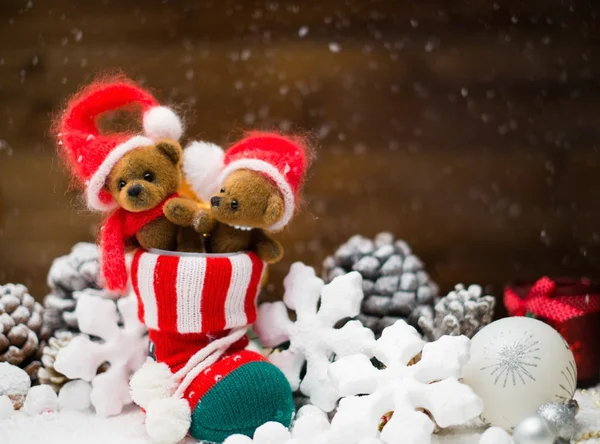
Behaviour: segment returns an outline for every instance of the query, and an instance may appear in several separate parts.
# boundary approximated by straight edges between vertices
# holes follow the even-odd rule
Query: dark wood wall
[[[532,279],[544,274],[598,276],[600,263],[600,155],[597,148],[600,135],[600,5],[592,1],[375,1],[357,0],[295,1],[230,1],[56,0],[34,1],[1,0],[0,7],[0,282],[24,281],[38,297],[45,293],[45,274],[53,257],[66,253],[74,242],[93,239],[99,219],[80,204],[77,191],[68,190],[68,175],[60,165],[48,133],[50,118],[66,97],[99,72],[117,67],[154,90],[161,101],[179,106],[187,121],[187,136],[225,143],[238,136],[243,128],[278,128],[311,132],[318,143],[317,157],[305,187],[306,205],[282,238],[287,250],[286,261],[274,268],[272,282],[278,286],[291,261],[300,260],[316,265],[354,232],[372,235],[386,229],[409,241],[445,291],[457,282],[488,284],[496,292],[514,278]]]

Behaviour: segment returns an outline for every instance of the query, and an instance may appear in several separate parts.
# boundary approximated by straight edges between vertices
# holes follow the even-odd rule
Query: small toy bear
[[[128,279],[125,258],[126,249],[138,247],[175,250],[179,228],[163,216],[163,203],[176,197],[182,178],[181,168],[182,150],[177,141],[182,133],[182,123],[170,108],[160,106],[154,97],[127,79],[120,78],[95,82],[85,88],[71,99],[58,124],[58,143],[76,178],[85,184],[88,207],[92,209],[110,213],[101,229],[102,269],[107,289],[115,291],[125,291]],[[126,133],[101,133],[96,120],[105,113],[133,105],[143,109],[143,124],[145,135]]]
[[[206,253],[229,253],[243,251],[254,251],[261,259],[270,264],[278,262],[283,257],[283,248],[279,242],[271,238],[263,229],[276,222],[283,215],[283,200],[279,192],[270,181],[258,173],[248,170],[239,170],[227,177],[219,193],[210,199],[210,208],[203,210],[188,200],[180,198],[173,199],[165,204],[165,215],[174,223],[191,227],[205,237],[204,247]],[[183,248],[189,249],[187,242]]]
[[[202,210],[188,200],[174,199],[165,205],[165,215],[173,222],[182,226],[190,226],[206,236],[205,246],[208,253],[224,253],[251,250],[267,263],[277,263],[283,256],[283,248],[279,242],[271,238],[266,232],[280,230],[290,221],[295,209],[297,196],[307,165],[306,148],[299,140],[272,133],[253,132],[220,155],[213,145],[196,143],[184,150],[184,168],[188,181],[198,194],[210,202],[210,209]],[[207,171],[213,159],[212,165],[219,173]],[[212,184],[206,182],[206,177],[214,177]],[[199,175],[199,169],[206,172]]]

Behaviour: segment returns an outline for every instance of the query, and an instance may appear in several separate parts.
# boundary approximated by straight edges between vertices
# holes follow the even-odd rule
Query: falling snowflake
[[[513,386],[516,386],[518,381],[525,385],[527,383],[526,378],[536,382],[536,378],[530,373],[529,369],[538,367],[537,361],[541,359],[539,355],[539,341],[535,340],[533,334],[528,333],[524,333],[520,339],[513,343],[503,345],[495,357],[495,362],[488,366],[482,367],[481,370],[491,370],[490,375],[495,376],[494,385],[501,383],[504,388],[511,379]],[[492,341],[491,348],[496,349],[492,343],[500,340],[504,341],[504,336],[503,334],[496,338]],[[486,346],[485,350],[487,355],[488,349]]]
[[[302,38],[303,37],[307,35],[309,31],[309,29],[307,26],[303,26],[299,28],[298,32],[298,36]]]
[[[341,51],[341,47],[338,43],[334,42],[330,42],[329,45],[329,50],[334,53],[337,53]]]

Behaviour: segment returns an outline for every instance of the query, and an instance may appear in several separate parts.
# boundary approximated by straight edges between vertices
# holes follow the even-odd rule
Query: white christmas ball
[[[484,409],[481,418],[484,422],[510,430],[522,421],[525,417],[535,414],[540,405],[551,402],[565,401],[571,399],[575,391],[577,379],[577,373],[574,357],[567,343],[557,331],[543,322],[527,317],[510,317],[493,322],[478,332],[471,340],[471,356],[464,373],[464,380],[484,402]]]
[[[59,392],[58,397],[59,407],[64,410],[69,410],[82,411],[88,409],[91,405],[90,396],[92,388],[90,383],[82,380],[74,380],[66,383]]]

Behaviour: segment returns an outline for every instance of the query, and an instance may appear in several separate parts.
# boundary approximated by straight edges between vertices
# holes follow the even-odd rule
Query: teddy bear
[[[297,197],[307,165],[306,147],[300,139],[282,136],[276,133],[252,132],[221,154],[216,150],[214,145],[198,144],[186,148],[184,155],[184,170],[191,186],[210,203],[210,209],[201,209],[189,200],[174,199],[165,204],[165,216],[175,224],[190,227],[205,236],[205,251],[213,253],[229,253],[248,250],[254,251],[261,259],[270,264],[278,262],[283,256],[283,248],[279,242],[271,238],[268,232],[281,230],[290,220],[295,210]],[[207,176],[214,176],[212,184],[206,181]],[[206,172],[199,175],[199,170]]]
[[[164,203],[176,197],[182,180],[182,149],[177,141],[182,133],[182,123],[171,109],[159,105],[153,96],[127,79],[118,78],[93,82],[73,97],[58,122],[58,146],[74,175],[85,187],[87,202],[90,208],[108,214],[100,233],[102,272],[108,290],[124,292],[128,280],[125,253],[132,248],[175,250],[181,229],[163,215]],[[144,134],[126,133],[100,133],[97,120],[105,114],[125,107],[142,109]]]
[[[283,248],[279,242],[271,238],[263,229],[277,221],[283,215],[283,200],[278,190],[270,181],[258,173],[248,170],[240,170],[230,174],[222,185],[219,192],[210,199],[210,207],[206,209],[199,208],[188,199],[179,198],[173,199],[165,204],[165,216],[179,226],[189,226],[204,237],[204,251],[208,253],[232,253],[242,251],[254,251],[261,259],[270,264],[278,262],[283,256]],[[187,243],[179,248],[189,252],[191,246]]]

